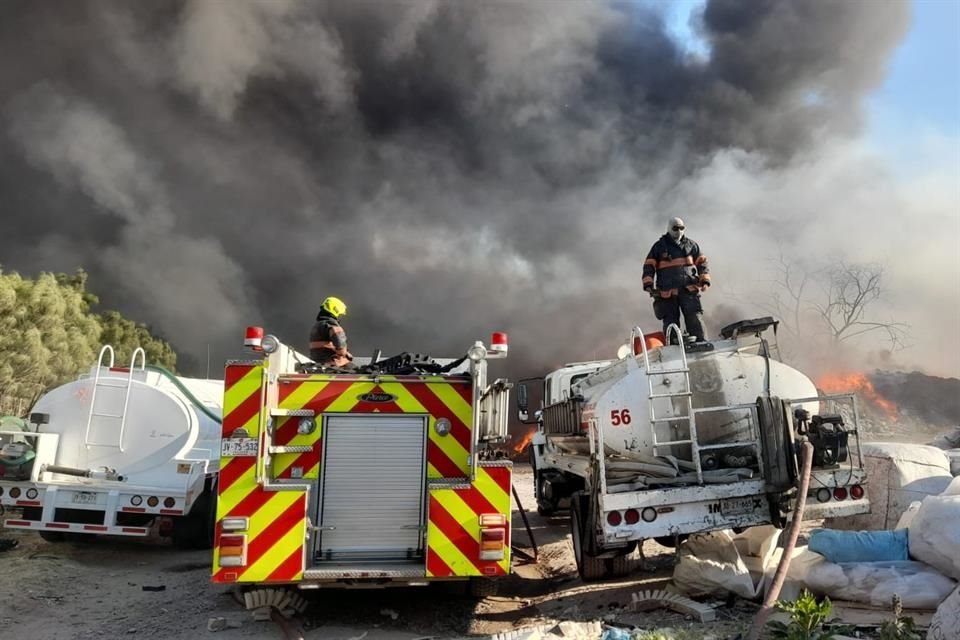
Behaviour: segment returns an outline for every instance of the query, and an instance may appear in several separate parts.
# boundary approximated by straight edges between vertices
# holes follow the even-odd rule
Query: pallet
[[[701,622],[710,622],[716,620],[716,611],[708,605],[702,604],[680,595],[663,590],[645,590],[631,595],[632,602],[626,608],[632,611],[647,611],[664,608],[686,615],[690,615],[696,618]]]

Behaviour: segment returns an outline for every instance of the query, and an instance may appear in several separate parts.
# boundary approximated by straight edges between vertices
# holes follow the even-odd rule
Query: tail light
[[[643,509],[641,513],[641,517],[645,522],[650,523],[656,520],[658,515],[657,510],[651,507],[648,507]]]
[[[158,506],[159,502],[159,498],[155,496],[150,496],[147,500],[147,505],[152,508]]]
[[[847,489],[844,487],[836,487],[833,492],[834,499],[838,501],[842,501],[846,499],[848,495]]]
[[[607,513],[607,521],[609,525],[614,526],[619,526],[622,521],[622,517],[619,511],[612,511]]]
[[[247,539],[247,535],[221,535],[219,542],[219,560],[220,566],[226,567],[231,566],[244,566],[246,563]]]
[[[853,499],[860,499],[864,497],[865,493],[864,488],[859,485],[853,485],[850,490],[850,494]]]
[[[486,561],[495,561],[504,559],[507,540],[506,531],[507,524],[505,515],[500,514],[480,514],[480,548],[479,559]]]
[[[625,521],[628,525],[632,525],[638,523],[640,519],[640,513],[635,509],[628,509],[625,513]]]
[[[12,498],[17,498],[21,495],[21,491],[20,488],[16,487],[12,487],[9,491],[9,496]]]
[[[831,498],[831,491],[826,488],[821,488],[817,490],[816,497],[819,503],[823,503],[828,502]]]
[[[166,497],[163,502],[164,506],[165,507],[169,509],[170,508],[174,507],[174,506],[176,502],[174,498],[170,497]]]

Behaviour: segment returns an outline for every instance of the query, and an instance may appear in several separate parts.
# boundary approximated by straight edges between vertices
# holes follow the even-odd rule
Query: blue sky
[[[868,100],[868,122],[866,134],[869,142],[896,155],[919,137],[941,136],[960,141],[960,0],[913,0],[909,33],[891,57],[885,82]],[[652,4],[664,10],[670,31],[691,51],[705,53],[705,47],[698,41],[689,24],[691,12],[701,10],[706,0],[651,0]],[[878,10],[882,10],[883,0],[874,0]]]

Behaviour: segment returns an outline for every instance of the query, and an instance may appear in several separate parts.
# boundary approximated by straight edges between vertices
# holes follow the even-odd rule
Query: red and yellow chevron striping
[[[468,461],[472,435],[470,427],[472,420],[472,384],[469,378],[381,376],[376,383],[367,378],[323,375],[284,377],[280,379],[279,407],[285,409],[312,409],[318,417],[324,413],[397,413],[429,415],[427,457],[429,478],[465,478],[469,473]],[[318,429],[310,434],[297,434],[298,419],[288,418],[279,422],[274,438],[275,444],[312,446],[313,450],[307,453],[276,455],[273,461],[273,478],[297,478],[317,479],[322,455],[322,421],[318,420]],[[451,423],[450,435],[438,435],[433,427],[439,418],[447,418]],[[377,397],[376,402],[364,398]]]
[[[431,490],[429,495],[426,568],[428,577],[481,576],[495,576],[509,574],[510,566],[509,544],[510,534],[509,523],[507,529],[506,554],[502,561],[480,561],[480,514],[506,514],[508,523],[511,510],[510,490],[511,476],[511,465],[507,463],[482,464],[478,468],[475,482],[468,487]]]
[[[216,543],[214,549],[213,582],[292,582],[300,579],[304,568],[307,515],[306,510],[306,493],[298,491],[265,491],[256,484],[253,465],[228,487],[221,489],[218,501]],[[242,567],[221,567],[219,560],[219,538],[223,534],[220,523],[227,517],[247,517],[249,523],[248,528],[241,533],[247,537],[246,565]]]
[[[311,433],[298,433],[299,417],[277,417],[268,439],[271,445],[310,447],[306,452],[273,454],[268,466],[258,469],[258,457],[251,455],[221,457],[213,581],[224,583],[286,583],[302,581],[308,555],[308,514],[317,496],[307,490],[265,490],[257,478],[277,480],[301,479],[314,485],[322,478],[323,415],[353,413],[399,413],[427,416],[427,480],[454,480],[454,486],[427,487],[426,576],[434,578],[505,575],[510,571],[509,535],[511,464],[481,462],[470,485],[474,384],[469,376],[365,376],[285,374],[268,386],[261,363],[229,363],[225,376],[223,437],[257,438],[263,446],[266,404],[289,410],[311,409],[316,417],[316,426]],[[497,561],[480,561],[480,515],[501,513],[508,520],[504,559]],[[244,566],[220,566],[220,540],[223,535],[232,536],[245,535],[246,553]],[[222,531],[223,518],[247,518],[247,527],[242,532]],[[450,422],[449,434],[439,435],[434,426],[442,418]]]

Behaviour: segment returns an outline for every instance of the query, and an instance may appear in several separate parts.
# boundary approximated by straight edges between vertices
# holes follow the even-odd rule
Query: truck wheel
[[[593,557],[589,552],[591,544],[589,536],[593,536],[592,529],[585,520],[586,505],[587,499],[579,493],[575,493],[571,499],[571,536],[576,563],[579,575],[584,582],[595,581],[604,578],[607,572],[607,567],[604,559]]]
[[[213,495],[215,485],[208,489],[204,490],[188,514],[174,520],[172,535],[174,546],[183,549],[211,549],[213,545],[216,501]]]
[[[542,473],[536,468],[536,459],[534,449],[534,444],[529,445],[529,454],[530,464],[534,477],[534,494],[537,505],[537,510],[538,514],[544,517],[549,517],[553,516],[556,510],[556,506],[549,503],[544,503],[541,498],[542,486]]]
[[[605,567],[607,574],[613,577],[624,577],[632,573],[636,566],[632,554],[619,555],[605,560]]]
[[[490,578],[476,577],[471,577],[469,583],[469,592],[471,596],[478,598],[483,598],[496,595],[498,591],[498,581]]]

